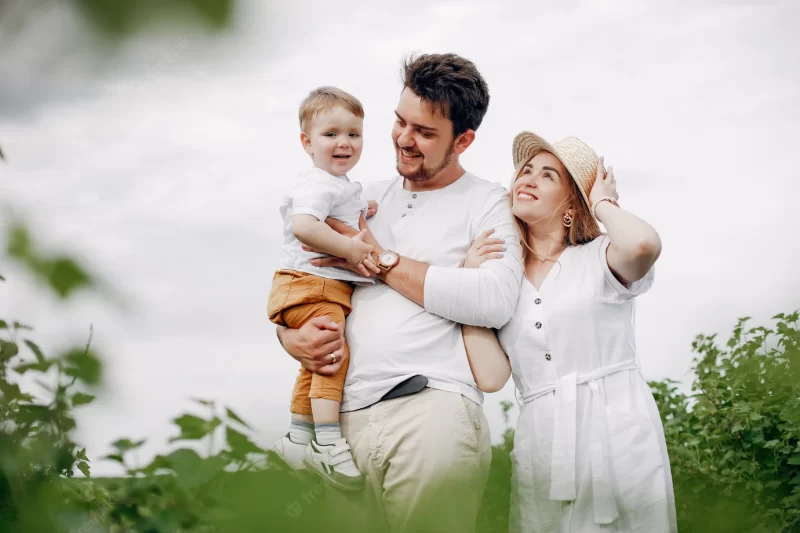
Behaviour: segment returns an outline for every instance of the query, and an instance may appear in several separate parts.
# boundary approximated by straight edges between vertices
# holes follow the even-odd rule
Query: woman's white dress
[[[604,235],[585,245],[567,247],[538,290],[524,279],[515,316],[497,335],[509,357],[515,382],[524,402],[518,419],[512,463],[511,531],[536,533],[599,532],[654,533],[677,532],[673,488],[663,429],[655,401],[639,369],[634,340],[634,298],[651,288],[654,270],[626,289],[612,274],[605,260],[609,239]]]

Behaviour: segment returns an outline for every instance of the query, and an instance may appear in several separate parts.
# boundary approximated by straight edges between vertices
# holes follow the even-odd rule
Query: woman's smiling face
[[[512,187],[512,214],[529,225],[554,219],[561,223],[561,218],[564,212],[570,207],[571,191],[569,184],[570,177],[566,169],[559,159],[549,152],[540,152],[524,165]]]

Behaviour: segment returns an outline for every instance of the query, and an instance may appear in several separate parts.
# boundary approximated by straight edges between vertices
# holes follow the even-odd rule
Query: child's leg
[[[348,347],[344,345],[347,356],[344,362],[335,375],[329,377],[313,373],[311,380],[310,400],[314,421],[315,437],[306,453],[306,463],[321,476],[341,488],[349,490],[358,490],[363,488],[363,477],[354,462],[348,447],[344,446],[339,421],[339,411],[349,359]],[[338,323],[343,323],[345,314],[344,308],[339,304],[327,302],[296,306],[283,311],[287,323],[297,320],[301,325],[311,318],[318,316],[327,316]]]
[[[334,376],[325,376],[311,373],[303,368],[298,378],[292,404],[292,413],[303,415],[311,413],[315,424],[337,424],[339,420],[339,410],[342,397],[342,391],[349,361],[348,357]],[[343,306],[329,302],[318,302],[312,304],[300,305],[284,310],[283,315],[288,327],[299,328],[313,317],[326,316],[338,323],[343,323],[345,318]],[[345,344],[345,350],[349,356],[348,348]]]

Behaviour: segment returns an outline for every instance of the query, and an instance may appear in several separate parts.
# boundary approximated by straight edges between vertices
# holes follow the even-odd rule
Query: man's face
[[[397,170],[400,175],[409,180],[423,182],[432,179],[451,162],[454,151],[453,123],[445,116],[406,87],[402,93],[395,112],[397,116],[392,132],[397,158]]]

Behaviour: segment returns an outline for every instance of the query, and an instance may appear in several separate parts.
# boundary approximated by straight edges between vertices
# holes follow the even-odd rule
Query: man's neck
[[[426,181],[416,181],[404,179],[404,189],[413,192],[420,192],[437,190],[442,189],[458,181],[466,172],[459,162],[455,161],[443,169],[431,179]]]

